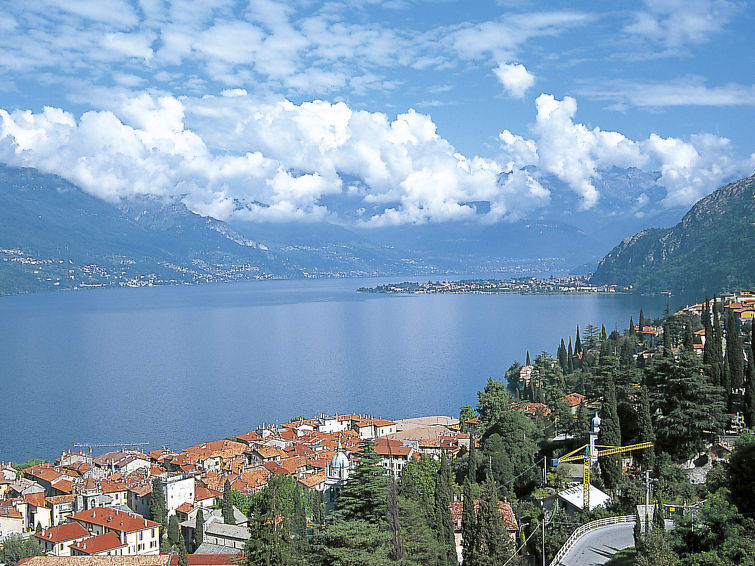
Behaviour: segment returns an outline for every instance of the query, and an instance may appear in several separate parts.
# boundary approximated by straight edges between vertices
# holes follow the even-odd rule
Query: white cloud
[[[642,108],[655,108],[681,106],[709,106],[714,107],[737,106],[755,106],[755,85],[745,85],[733,83],[710,87],[706,85],[701,77],[692,76],[661,82],[603,81],[597,86],[579,89],[579,93],[589,97],[604,100],[612,100],[622,105],[630,105]]]
[[[566,97],[560,101],[551,95],[543,94],[536,99],[537,115],[535,124],[531,128],[533,139],[526,139],[505,130],[498,136],[502,142],[503,159],[508,159],[507,168],[514,168],[535,164],[567,183],[582,199],[582,207],[587,210],[597,204],[600,195],[593,182],[600,175],[599,170],[613,167],[634,167],[661,171],[660,183],[666,188],[665,206],[689,206],[733,177],[750,175],[755,167],[755,153],[748,159],[734,159],[730,140],[709,134],[690,136],[689,141],[651,134],[647,140],[631,140],[619,132],[603,131],[598,128],[589,129],[583,124],[574,122],[577,106],[574,98]]]
[[[493,71],[503,86],[507,94],[515,98],[523,98],[527,90],[533,86],[536,78],[521,64],[513,64],[501,63]]]

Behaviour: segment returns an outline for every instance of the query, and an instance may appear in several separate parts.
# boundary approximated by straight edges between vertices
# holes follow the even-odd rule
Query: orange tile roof
[[[97,535],[72,544],[71,549],[90,555],[125,547],[128,545],[121,542],[119,535],[115,532],[110,531],[104,534]]]
[[[287,470],[282,467],[276,462],[271,461],[267,461],[262,464],[264,468],[270,472],[275,475],[288,475]]]
[[[193,512],[194,506],[190,503],[186,502],[181,504],[181,505],[177,507],[176,511],[185,514],[189,514],[192,510]]]
[[[412,448],[403,444],[399,441],[394,440],[390,440],[386,438],[376,438],[374,444],[374,448],[376,453],[382,456],[399,456],[408,457],[412,450]]]
[[[206,487],[195,482],[195,501],[203,501],[215,497],[215,498],[222,497],[222,491],[210,489]]]
[[[36,466],[35,467],[24,470],[24,474],[40,479],[44,481],[51,482],[63,475],[59,472],[50,468],[43,468]]]
[[[238,560],[238,555],[215,554],[188,554],[186,557],[188,561],[188,566],[224,566],[237,564]],[[178,553],[173,553],[169,566],[177,566],[179,557]]]
[[[257,441],[262,439],[256,431],[252,431],[235,437],[236,439],[242,442],[247,443],[253,441]]]
[[[206,460],[204,459],[219,457],[225,460],[243,454],[248,447],[245,443],[225,439],[205,443],[197,445],[184,449],[183,452],[196,460]]]
[[[570,407],[574,407],[579,405],[582,403],[587,401],[587,397],[577,392],[576,392],[565,395],[562,400],[569,404]]]
[[[42,531],[33,535],[40,540],[44,540],[55,544],[75,539],[89,536],[89,532],[78,522],[69,522]]]
[[[124,532],[132,532],[154,527],[158,527],[159,523],[107,507],[100,507],[72,514],[70,519],[85,523],[93,524],[105,527],[109,529]]]
[[[276,446],[260,446],[253,449],[252,448],[252,452],[257,452],[261,457],[265,459],[278,458],[285,458],[287,455],[284,450]]]
[[[323,472],[317,472],[319,473],[306,474],[297,480],[306,487],[313,488],[326,480],[326,474]]]
[[[516,517],[511,506],[508,502],[499,501],[499,512],[505,520],[507,530],[512,531],[517,531],[519,528]],[[450,504],[454,526],[458,525],[462,517],[463,507],[463,501],[452,501]],[[474,502],[475,510],[475,514],[479,513],[480,500],[475,498]]]
[[[305,458],[297,456],[292,457],[284,458],[277,463],[290,474],[296,473],[298,469],[306,467],[307,462]]]
[[[72,501],[76,499],[76,495],[72,494],[67,494],[65,495],[51,496],[46,498],[46,500],[49,504],[53,504],[53,505]]]
[[[106,479],[99,482],[103,493],[112,493],[116,492],[127,491],[128,487],[125,482],[121,482],[111,481]]]
[[[38,493],[34,493],[23,495],[23,499],[25,500],[27,504],[30,504],[36,507],[46,507],[45,502],[45,496],[43,492]]]
[[[52,485],[53,488],[66,494],[71,494],[73,491],[74,483],[69,480],[62,479],[55,481]]]

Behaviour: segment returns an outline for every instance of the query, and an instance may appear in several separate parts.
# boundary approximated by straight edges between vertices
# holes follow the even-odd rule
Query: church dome
[[[349,468],[349,462],[348,458],[344,453],[339,450],[333,457],[331,460],[330,465],[331,468]]]

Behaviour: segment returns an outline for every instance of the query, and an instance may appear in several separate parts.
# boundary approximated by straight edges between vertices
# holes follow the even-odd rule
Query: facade
[[[159,554],[159,523],[127,513],[104,507],[79,512],[71,516],[71,520],[78,522],[94,536],[114,532],[118,535],[120,540],[125,546],[121,551],[121,555],[148,555]]]
[[[45,554],[57,556],[72,556],[70,546],[75,543],[90,537],[90,533],[78,522],[71,522],[35,533],[34,537],[39,541]]]

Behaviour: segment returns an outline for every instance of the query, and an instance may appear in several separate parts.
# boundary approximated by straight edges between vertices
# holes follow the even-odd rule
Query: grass
[[[635,547],[631,547],[620,551],[613,556],[606,564],[606,566],[633,566],[636,553]]]

